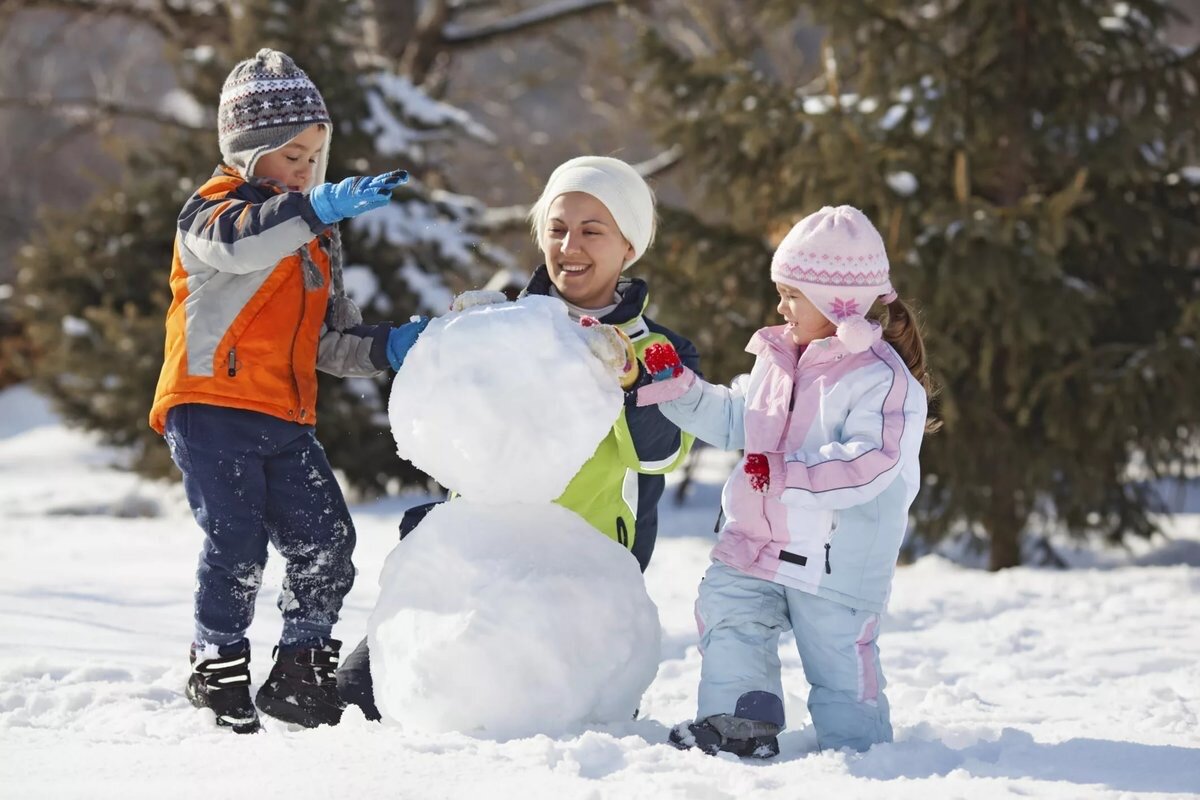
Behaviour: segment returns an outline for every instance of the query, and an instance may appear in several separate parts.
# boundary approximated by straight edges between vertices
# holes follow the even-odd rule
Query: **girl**
[[[892,733],[876,641],[910,507],[919,487],[918,451],[926,425],[929,384],[922,342],[910,310],[893,292],[882,238],[862,213],[850,206],[826,207],[798,222],[775,251],[771,267],[785,324],[757,331],[747,349],[758,357],[752,371],[725,389],[699,380],[664,348],[647,352],[647,364],[658,382],[639,390],[639,403],[653,403],[684,430],[723,449],[746,449],[747,455],[723,488],[724,523],[696,607],[703,659],[696,721],[676,726],[669,738],[677,747],[766,758],[778,754],[777,734],[785,725],[777,639],[791,627],[810,688],[808,704],[820,747],[865,750],[875,743],[891,741]],[[887,305],[889,321],[886,330],[864,316],[878,297]]]

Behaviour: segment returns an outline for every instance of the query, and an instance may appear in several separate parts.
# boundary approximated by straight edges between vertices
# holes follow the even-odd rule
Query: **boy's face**
[[[255,164],[254,177],[269,178],[284,184],[292,191],[304,192],[311,188],[314,172],[327,135],[323,125],[314,124],[292,139],[282,147],[261,156]]]
[[[595,309],[610,304],[624,264],[635,255],[634,248],[623,236],[608,208],[594,196],[581,192],[569,192],[556,197],[548,208],[545,226],[538,236],[550,279],[564,299],[582,308]]]
[[[789,325],[789,331],[794,341],[802,347],[812,341],[833,335],[836,331],[836,326],[825,317],[808,299],[799,289],[776,281],[776,287],[780,300],[777,310]]]

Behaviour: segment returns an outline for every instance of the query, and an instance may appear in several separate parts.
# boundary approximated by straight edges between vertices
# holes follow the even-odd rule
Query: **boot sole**
[[[236,734],[250,734],[259,732],[261,728],[260,720],[256,717],[249,721],[237,721],[219,714],[206,702],[204,698],[198,695],[189,681],[185,688],[185,695],[191,704],[197,709],[213,711],[215,723],[218,728],[229,728]]]
[[[779,749],[777,737],[756,737],[746,740],[731,741],[719,746],[709,742],[699,742],[694,735],[689,735],[690,742],[685,740],[677,730],[672,729],[668,738],[668,743],[677,749],[682,750],[696,749],[708,755],[715,755],[720,752],[727,752],[742,758],[765,759],[774,757],[779,754]]]
[[[260,712],[277,720],[311,729],[323,725],[336,726],[340,721],[343,709],[328,706],[321,709],[303,709],[293,704],[269,695],[265,695],[260,691],[255,700],[255,704]]]

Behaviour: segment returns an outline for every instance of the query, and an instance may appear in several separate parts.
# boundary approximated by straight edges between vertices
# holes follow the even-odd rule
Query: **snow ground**
[[[20,387],[0,393],[0,747],[0,798],[214,798],[236,791],[247,797],[450,798],[692,798],[1183,797],[1200,796],[1200,517],[1190,512],[1169,520],[1176,540],[1068,572],[1023,568],[991,576],[930,555],[899,571],[881,645],[897,741],[864,754],[816,753],[804,703],[806,685],[790,640],[783,647],[790,729],[781,736],[782,756],[773,762],[753,763],[676,751],[663,743],[670,725],[692,714],[699,668],[692,611],[696,583],[706,565],[723,466],[711,460],[683,508],[664,500],[661,538],[647,581],[664,626],[661,668],[642,705],[642,719],[563,737],[486,741],[455,734],[423,735],[369,724],[353,709],[339,728],[295,732],[270,723],[262,736],[237,737],[217,729],[184,699],[193,574],[200,538],[177,486],[144,482],[109,466],[117,455],[60,426],[38,398]],[[413,496],[356,506],[358,579],[337,632],[351,647],[365,633],[383,559],[393,547],[402,510],[424,498]],[[271,559],[251,636],[256,683],[265,677],[278,622],[279,559]]]

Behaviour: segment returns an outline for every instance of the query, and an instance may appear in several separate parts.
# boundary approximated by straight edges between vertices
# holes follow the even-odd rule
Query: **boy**
[[[188,201],[180,213],[170,283],[174,298],[167,314],[165,355],[149,424],[166,437],[196,519],[205,534],[195,590],[195,629],[187,696],[196,707],[213,709],[219,725],[244,734],[260,729],[256,710],[301,726],[338,723],[343,709],[334,678],[341,644],[330,635],[353,579],[354,527],[338,484],[315,433],[316,369],[340,376],[372,376],[399,365],[426,323],[366,326],[343,288],[340,240],[336,222],[388,204],[391,190],[408,177],[402,170],[370,178],[354,177],[335,185],[324,182],[332,125],[319,91],[284,53],[265,49],[234,67],[223,86],[219,108],[219,140],[224,164]],[[248,630],[270,541],[288,562],[279,604],[284,623],[270,675],[251,704]]]

